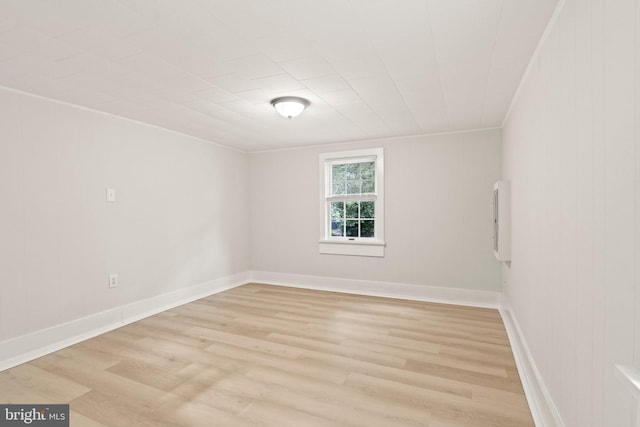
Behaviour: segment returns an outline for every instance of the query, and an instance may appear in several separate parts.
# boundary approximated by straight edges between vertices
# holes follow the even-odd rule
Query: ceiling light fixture
[[[298,116],[310,105],[309,101],[303,98],[290,96],[276,98],[271,101],[271,104],[276,110],[279,114],[290,119]]]

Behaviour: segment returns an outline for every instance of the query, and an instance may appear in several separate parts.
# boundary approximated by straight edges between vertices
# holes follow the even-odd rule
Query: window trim
[[[320,153],[319,158],[319,220],[320,224],[319,231],[319,252],[323,254],[334,254],[364,256],[383,257],[386,244],[384,238],[384,152],[383,148],[365,149],[326,153]],[[331,166],[336,163],[344,163],[350,160],[357,161],[364,161],[368,159],[376,161],[376,172],[375,193],[353,197],[358,198],[362,197],[375,202],[375,238],[362,238],[334,237],[330,236],[329,220],[330,216],[330,202],[341,196],[331,196]]]

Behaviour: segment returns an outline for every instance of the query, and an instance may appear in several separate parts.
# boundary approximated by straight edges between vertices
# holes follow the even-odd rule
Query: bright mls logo
[[[11,404],[13,405],[0,405],[0,427],[21,426],[58,427],[69,427],[69,404],[43,405],[31,405],[27,404],[23,405]]]

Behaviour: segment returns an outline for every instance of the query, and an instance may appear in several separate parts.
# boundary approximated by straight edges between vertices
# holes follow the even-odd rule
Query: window
[[[371,256],[384,256],[383,188],[383,148],[320,154],[320,161],[320,249],[320,253]]]

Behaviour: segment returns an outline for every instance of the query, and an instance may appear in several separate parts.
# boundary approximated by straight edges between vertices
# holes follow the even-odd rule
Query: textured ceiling
[[[142,121],[247,151],[397,136],[466,130],[500,126],[531,56],[558,0],[0,0],[0,85]],[[268,103],[273,97],[295,95],[309,99],[312,105],[298,119],[281,118]]]

